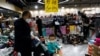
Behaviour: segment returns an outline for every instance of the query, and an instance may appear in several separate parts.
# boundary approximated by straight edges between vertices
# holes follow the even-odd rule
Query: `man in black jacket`
[[[24,11],[22,15],[22,18],[21,18],[17,20],[16,20],[14,24],[15,28],[14,31],[15,29],[15,48],[14,46],[15,51],[22,53],[21,54],[21,56],[31,56],[31,38],[30,34],[31,28],[30,30],[29,22],[31,21],[30,17],[31,19],[31,15],[29,11]]]
[[[39,36],[42,36],[42,21],[39,17],[38,15],[36,18],[37,19],[36,22],[37,23]]]

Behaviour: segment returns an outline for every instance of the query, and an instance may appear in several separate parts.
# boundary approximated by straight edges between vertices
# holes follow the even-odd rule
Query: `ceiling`
[[[19,16],[20,13],[14,11],[4,8],[0,7],[0,15],[2,13],[5,17],[14,16]]]
[[[100,0],[59,0],[59,7],[63,7],[61,6],[66,7],[82,7],[95,6],[99,6],[100,4]],[[44,1],[43,0],[39,0],[40,2],[41,3],[34,2],[37,0],[7,0],[7,2],[11,3],[23,9],[27,9],[27,10],[31,9],[34,10],[35,9],[34,6],[37,5],[39,6],[39,9],[43,9],[44,7]]]

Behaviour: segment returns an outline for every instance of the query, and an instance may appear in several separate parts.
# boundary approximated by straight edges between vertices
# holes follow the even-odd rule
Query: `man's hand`
[[[42,42],[46,40],[42,37],[40,37],[40,39]]]

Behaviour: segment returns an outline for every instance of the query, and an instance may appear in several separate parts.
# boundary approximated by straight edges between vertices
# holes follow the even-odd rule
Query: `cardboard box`
[[[100,50],[99,46],[93,45],[93,56],[100,56]]]

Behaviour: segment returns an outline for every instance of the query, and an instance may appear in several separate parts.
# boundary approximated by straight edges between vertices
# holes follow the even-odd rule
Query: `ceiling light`
[[[33,7],[36,9],[38,9],[38,6],[36,5]]]
[[[76,7],[77,7],[77,5],[73,5]]]
[[[61,9],[64,9],[66,7],[61,7]]]
[[[38,2],[38,0],[26,0],[24,1],[31,2]]]
[[[38,0],[38,2],[41,2],[43,0]]]
[[[3,17],[1,16],[0,16],[1,19]]]
[[[58,3],[61,4],[68,2],[70,0],[66,0],[64,1]]]
[[[60,2],[57,4],[62,4],[68,2],[70,0],[65,0]],[[46,4],[40,0],[38,0],[38,3],[42,4]]]

